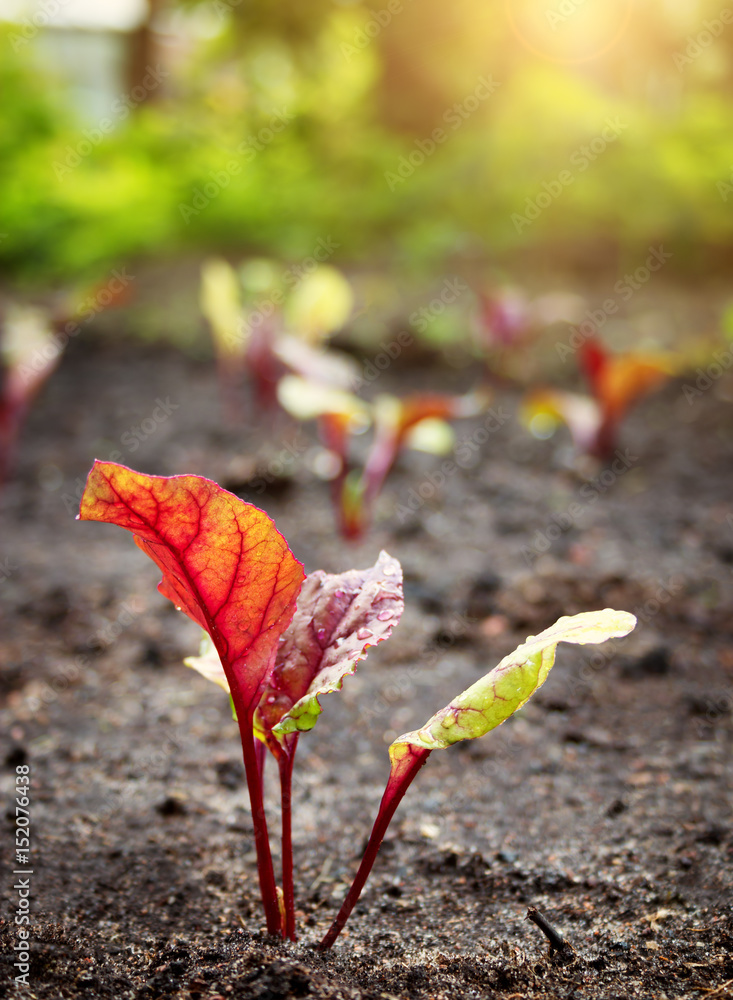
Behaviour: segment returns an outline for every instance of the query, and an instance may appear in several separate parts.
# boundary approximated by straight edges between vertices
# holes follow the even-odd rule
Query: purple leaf
[[[321,711],[319,696],[341,689],[344,677],[352,673],[369,648],[386,639],[400,619],[404,606],[402,587],[402,572],[399,562],[383,551],[374,567],[334,575],[318,571],[309,575],[304,582],[294,617],[280,639],[274,669],[259,704],[255,719],[255,727],[266,734],[271,733],[281,742],[289,734],[312,729]]]

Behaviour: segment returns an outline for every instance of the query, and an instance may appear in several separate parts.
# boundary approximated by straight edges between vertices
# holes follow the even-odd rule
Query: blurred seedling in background
[[[624,417],[635,403],[661,386],[681,369],[681,358],[660,352],[631,352],[614,355],[609,352],[596,337],[589,337],[577,349],[578,363],[591,393],[587,395],[549,388],[533,390],[525,398],[522,408],[522,420],[534,436],[544,438],[551,437],[560,423],[566,424],[577,450],[603,459],[611,457],[618,449],[620,425]]]
[[[475,302],[470,319],[474,351],[484,362],[489,383],[498,386],[526,386],[542,376],[545,360],[541,342],[542,335],[557,325],[579,323],[583,314],[584,300],[572,292],[551,292],[532,298],[523,289],[513,286],[495,284],[484,287],[475,293]]]
[[[459,396],[436,393],[415,394],[402,398],[386,393],[379,394],[369,404],[347,391],[324,388],[297,376],[285,376],[278,385],[278,398],[283,408],[299,421],[316,420],[324,450],[321,463],[322,477],[331,480],[332,500],[342,536],[350,540],[361,540],[372,522],[375,505],[389,473],[402,449],[411,449],[438,455],[448,454],[454,446],[455,436],[449,420],[476,416],[490,401],[486,391]],[[362,462],[355,460],[354,438],[373,427],[372,438]]]
[[[58,365],[71,338],[78,335],[83,325],[105,310],[119,306],[130,298],[129,277],[120,279],[115,271],[112,280],[62,292],[54,308],[10,303],[4,307],[0,327],[0,487],[12,476],[22,427],[35,398]]]
[[[237,272],[226,260],[215,258],[205,262],[202,268],[200,304],[212,334],[225,413],[232,423],[242,422],[241,396],[244,379],[248,375],[253,385],[253,406],[255,414],[275,406],[277,381],[285,372],[294,371],[331,384],[347,384],[356,372],[348,357],[324,349],[329,338],[344,326],[353,310],[353,295],[349,283],[339,271],[328,265],[319,265],[298,279],[295,272],[267,259],[253,259],[242,265]]]
[[[12,475],[21,430],[34,398],[57,365],[61,356],[50,315],[47,310],[34,307],[11,305],[6,310],[0,333],[0,486]]]
[[[268,515],[204,478],[189,475],[169,477],[145,476],[114,463],[96,461],[91,471],[81,501],[80,518],[117,524],[132,532],[136,543],[163,571],[159,591],[205,630],[201,654],[185,662],[228,691],[239,729],[251,807],[261,894],[268,933],[296,939],[292,846],[292,772],[299,734],[313,728],[321,712],[320,697],[339,689],[369,648],[388,637],[404,609],[401,565],[384,551],[371,569],[331,575],[318,571],[307,576]],[[359,870],[334,923],[318,947],[329,949],[345,924],[368,878],[387,828],[405,792],[432,751],[484,735],[515,713],[548,678],[558,642],[595,643],[626,635],[637,623],[632,614],[609,610],[564,617],[540,635],[531,638],[429,720],[422,728],[397,738],[390,747],[391,772]],[[264,765],[267,749],[276,759],[280,775],[282,828],[282,890],[276,885],[263,796]]]

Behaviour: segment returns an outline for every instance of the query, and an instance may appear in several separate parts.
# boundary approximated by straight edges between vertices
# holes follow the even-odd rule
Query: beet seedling
[[[225,410],[233,423],[240,417],[238,391],[244,375],[248,373],[253,381],[257,408],[272,408],[276,401],[277,380],[289,370],[305,374],[348,382],[356,373],[339,354],[327,358],[322,349],[328,338],[346,324],[353,307],[353,296],[350,285],[339,271],[328,265],[322,265],[298,278],[292,270],[281,271],[272,260],[253,260],[244,265],[238,274],[227,261],[215,257],[203,264],[200,298],[202,312],[211,330]]]
[[[375,503],[400,452],[406,447],[435,454],[445,454],[453,447],[453,432],[448,420],[473,416],[482,411],[489,399],[488,394],[479,392],[458,396],[436,393],[415,394],[401,398],[387,393],[379,394],[370,405],[351,393],[314,384],[306,379],[291,375],[283,378],[278,385],[278,399],[285,410],[298,420],[316,419],[322,443],[336,463],[336,472],[331,481],[332,499],[343,537],[350,540],[362,539],[370,524]],[[373,437],[362,469],[352,463],[352,437],[363,432],[373,424]]]
[[[11,475],[20,433],[33,399],[58,363],[62,352],[56,345],[53,327],[49,317],[43,310],[10,306],[7,311],[0,334],[0,486]]]
[[[24,306],[12,303],[3,310],[0,329],[0,487],[12,475],[20,433],[34,399],[57,366],[71,337],[77,335],[81,323],[86,323],[102,311],[122,304],[130,297],[129,280],[133,277],[126,274],[123,268],[124,277],[115,271],[111,280],[104,284],[65,294],[52,311],[44,307]]]
[[[531,298],[520,288],[495,286],[477,290],[475,307],[471,319],[473,350],[485,362],[487,383],[499,389],[530,385],[535,382],[542,369],[543,357],[541,344],[546,332],[558,323],[572,323],[580,318],[583,303],[578,296],[568,292],[550,292]]]
[[[460,741],[478,738],[500,725],[525,704],[546,679],[554,663],[556,648],[560,641],[578,644],[596,643],[628,634],[636,625],[636,618],[630,613],[608,609],[560,618],[552,627],[532,637],[505,658],[490,672],[472,685],[429,719],[422,728],[399,737],[389,748],[391,769],[389,778],[361,864],[337,917],[319,946],[321,951],[330,948],[343,928],[366,882],[385,834],[397,808],[411,783],[433,750],[446,748]]]
[[[188,663],[229,691],[238,724],[250,799],[261,892],[268,932],[295,936],[291,835],[291,777],[299,733],[313,728],[321,709],[318,698],[341,687],[344,677],[352,672],[370,647],[388,637],[403,611],[402,578],[400,564],[383,552],[373,568],[334,575],[317,572],[307,576],[268,515],[200,476],[145,476],[115,463],[95,461],[82,496],[79,519],[114,523],[132,532],[136,543],[164,573],[158,590],[205,630],[207,641],[202,654]],[[280,771],[283,830],[283,917],[282,921],[263,800],[264,747],[274,754]]]
[[[680,369],[679,363],[667,355],[636,352],[612,355],[594,338],[589,338],[579,347],[579,365],[591,392],[591,396],[551,389],[539,389],[529,393],[523,405],[523,419],[534,433],[539,431],[538,436],[550,436],[558,422],[566,423],[577,449],[605,460],[614,454],[618,446],[618,434],[621,421],[634,403],[661,385]]]
[[[340,689],[368,649],[388,637],[404,609],[400,563],[383,552],[371,569],[334,574],[318,571],[307,576],[267,514],[199,476],[147,477],[115,463],[95,461],[83,493],[79,518],[116,524],[132,532],[136,543],[163,571],[159,591],[205,630],[201,654],[185,661],[229,692],[239,729],[253,823],[261,895],[268,932],[296,939],[292,854],[292,772],[299,734],[313,728],[321,712],[320,696]],[[390,822],[410,783],[433,750],[484,735],[517,711],[544,682],[554,662],[558,642],[589,643],[626,635],[637,622],[629,613],[607,610],[566,617],[524,644],[415,731],[403,735],[390,746],[391,772],[363,860],[337,917],[319,947],[329,949],[343,927],[364,886]],[[264,757],[268,749],[278,762],[281,790],[283,889],[276,885],[263,797]]]

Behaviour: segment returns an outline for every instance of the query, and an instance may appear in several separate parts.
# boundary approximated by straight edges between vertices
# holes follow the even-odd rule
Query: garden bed
[[[31,767],[31,991],[34,997],[451,998],[721,998],[733,995],[732,821],[733,443],[725,379],[689,402],[678,383],[641,405],[624,429],[620,464],[576,469],[564,438],[536,442],[519,426],[511,393],[494,403],[501,420],[459,423],[460,461],[442,483],[434,474],[440,460],[406,452],[386,486],[371,536],[347,547],[335,534],[327,487],[307,470],[316,441],[308,429],[262,415],[240,429],[222,428],[214,367],[170,351],[73,343],[26,427],[18,474],[2,495],[2,743],[7,845],[12,842],[15,768]],[[407,610],[398,629],[325,704],[317,730],[303,737],[296,772],[294,841],[300,941],[292,945],[264,936],[238,734],[223,693],[180,663],[198,647],[198,629],[154,591],[159,575],[121,530],[74,520],[81,485],[94,457],[113,459],[145,472],[205,474],[269,511],[307,571],[370,566],[382,547],[402,561]],[[560,646],[555,669],[535,700],[496,733],[435,756],[416,779],[397,815],[361,901],[331,954],[315,952],[353,875],[385,783],[388,742],[423,721],[523,640],[563,615],[609,606],[637,613],[639,628],[607,651]],[[377,388],[469,387],[477,373],[401,369],[394,364]],[[13,910],[5,906],[0,996],[15,996]],[[537,906],[568,939],[573,949],[555,954],[525,913]],[[267,796],[276,816],[275,775]],[[5,885],[12,897],[9,852]]]

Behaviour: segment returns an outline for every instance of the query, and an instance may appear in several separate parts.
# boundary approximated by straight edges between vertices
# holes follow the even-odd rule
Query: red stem
[[[260,764],[253,734],[253,711],[240,711],[235,702],[243,752],[243,757],[251,806],[260,888],[268,933],[275,935],[281,932],[281,923],[278,900],[264,806]]]
[[[338,474],[330,481],[331,503],[339,518],[339,529],[343,538],[348,539],[358,537],[359,532],[354,530],[345,513],[345,494],[346,484],[351,471],[348,453],[349,435],[344,421],[341,417],[330,414],[324,414],[318,421],[319,435],[324,446],[339,457],[341,464]]]
[[[595,442],[592,450],[596,456],[604,460],[612,457],[616,449],[617,435],[617,431],[616,422],[610,414],[605,413],[597,432]]]
[[[333,944],[343,928],[357,902],[370,873],[387,830],[397,808],[412,781],[427,759],[431,751],[410,746],[409,758],[393,764],[392,769],[366,849],[357,873],[338,914],[328,932],[318,946],[319,951],[328,950]]]
[[[282,845],[282,871],[285,923],[282,935],[293,941],[297,940],[295,921],[295,904],[293,870],[292,831],[292,776],[295,752],[297,745],[297,733],[294,742],[282,753],[278,756],[281,789]]]

